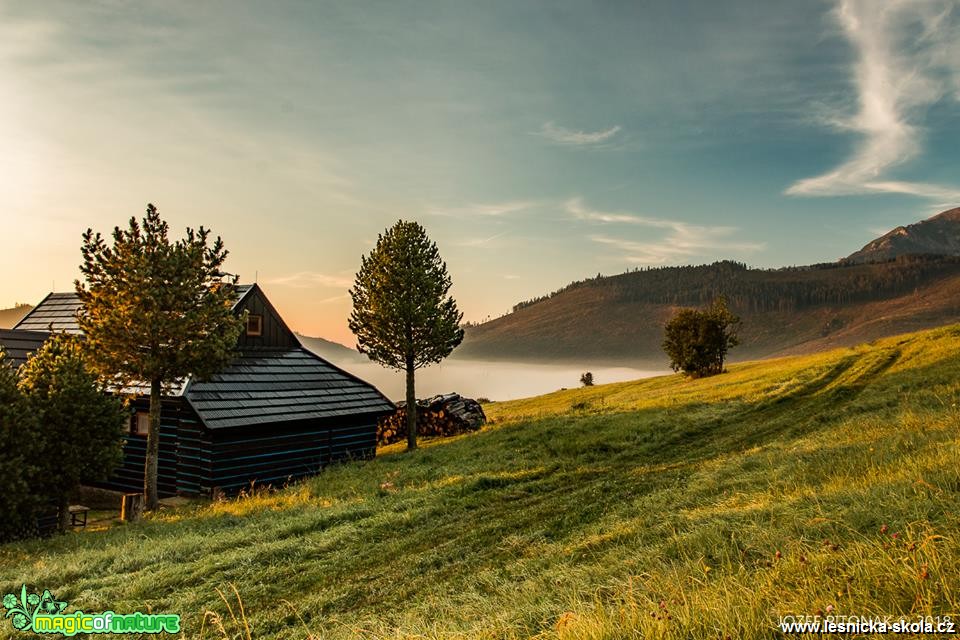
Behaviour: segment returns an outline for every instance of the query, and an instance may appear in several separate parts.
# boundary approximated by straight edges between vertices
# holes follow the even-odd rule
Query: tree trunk
[[[417,406],[415,391],[413,357],[407,357],[406,362],[406,399],[408,439],[408,444],[407,449],[412,450],[417,448]]]
[[[147,439],[147,446],[145,463],[144,486],[145,509],[149,511],[157,509],[158,505],[158,465],[161,415],[161,379],[153,379],[151,384],[150,407],[149,411],[150,417]]]
[[[69,493],[63,492],[58,497],[58,529],[60,533],[64,533],[69,530],[70,525],[69,502]]]

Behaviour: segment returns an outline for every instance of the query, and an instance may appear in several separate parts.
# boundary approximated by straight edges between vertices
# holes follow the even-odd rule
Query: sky
[[[176,235],[202,225],[221,235],[231,253],[224,270],[258,282],[294,330],[350,344],[348,286],[379,234],[399,219],[418,220],[436,242],[454,280],[453,294],[468,321],[500,316],[517,302],[547,293],[577,279],[647,267],[732,259],[763,268],[834,261],[888,230],[960,205],[960,0],[567,2],[554,0],[309,2],[64,1],[0,2],[0,307],[37,302],[50,290],[70,290],[79,274],[81,233],[89,227],[105,233],[155,204]]]

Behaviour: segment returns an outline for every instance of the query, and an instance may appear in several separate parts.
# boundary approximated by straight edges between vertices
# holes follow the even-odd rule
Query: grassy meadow
[[[186,638],[304,639],[309,638],[779,638],[774,626],[779,615],[828,613],[854,615],[960,615],[960,325],[816,355],[742,364],[715,378],[687,381],[678,375],[564,391],[536,398],[486,405],[491,424],[478,433],[429,443],[410,455],[395,445],[368,463],[342,465],[287,490],[164,511],[141,523],[0,547],[1,593],[27,586],[51,590],[74,609],[181,613]],[[4,620],[0,637],[18,636]]]

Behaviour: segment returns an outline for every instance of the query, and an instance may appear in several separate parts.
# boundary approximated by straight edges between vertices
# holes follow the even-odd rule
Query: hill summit
[[[11,328],[19,322],[33,307],[31,304],[17,304],[13,307],[5,309],[0,309],[0,329],[7,329]]]
[[[885,261],[907,254],[949,255],[960,255],[960,207],[943,212],[920,222],[904,226],[899,226],[882,236],[872,241],[846,258],[844,262],[857,263]]]

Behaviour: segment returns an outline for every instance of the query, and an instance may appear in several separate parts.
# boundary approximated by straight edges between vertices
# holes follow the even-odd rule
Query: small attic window
[[[246,326],[246,335],[251,337],[262,336],[262,315],[248,315]]]
[[[147,436],[149,432],[150,417],[148,412],[136,412],[133,418],[131,426],[131,433],[135,435]]]

